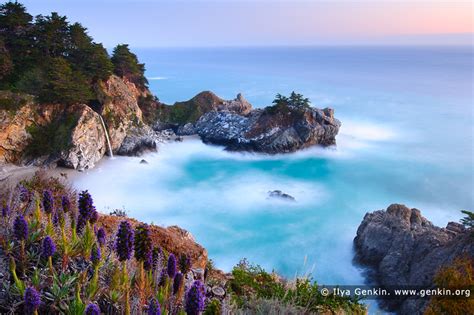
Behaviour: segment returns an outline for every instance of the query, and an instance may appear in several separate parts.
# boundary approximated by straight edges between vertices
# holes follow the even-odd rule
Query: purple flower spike
[[[171,253],[169,256],[168,260],[167,269],[168,276],[173,279],[176,273],[176,260],[175,255]]]
[[[28,202],[30,199],[31,195],[29,191],[25,186],[21,185],[18,187],[19,193],[19,198],[21,202]]]
[[[101,256],[101,252],[100,247],[95,244],[94,243],[92,250],[91,249],[91,254],[90,259],[93,264],[96,265],[100,262]]]
[[[147,224],[142,224],[137,226],[135,230],[134,238],[134,242],[135,258],[139,261],[144,262],[148,260],[151,255],[152,247],[149,229]]]
[[[153,266],[153,257],[152,252],[148,252],[144,261],[144,269],[147,271],[152,270]]]
[[[173,285],[173,295],[176,295],[180,288],[183,282],[183,274],[179,272],[175,275]]]
[[[149,302],[147,314],[150,315],[161,315],[161,308],[159,302],[154,298],[152,298]]]
[[[200,280],[196,280],[186,294],[185,301],[185,310],[188,315],[198,315],[204,310],[205,304],[205,290],[204,286]]]
[[[93,217],[97,220],[97,215],[95,207],[94,207],[92,198],[88,191],[87,190],[80,193],[78,203],[79,212],[77,224],[77,228],[78,232],[81,232],[83,228]]]
[[[49,190],[44,190],[43,193],[43,198],[42,202],[43,206],[43,211],[44,209],[45,213],[50,214],[53,212],[54,199],[53,198],[52,192]]]
[[[13,226],[14,233],[15,237],[19,240],[25,240],[28,236],[28,225],[23,215],[18,215],[15,220]]]
[[[66,195],[65,195],[61,197],[61,202],[62,208],[64,213],[68,213],[70,211],[71,207],[71,203],[69,197]]]
[[[165,268],[164,267],[161,271],[159,279],[159,286],[164,286],[166,283],[166,281],[168,277],[167,273]]]
[[[186,274],[186,273],[190,271],[191,267],[191,260],[189,255],[182,253],[179,260],[179,265],[182,272]]]
[[[125,261],[130,259],[133,249],[134,237],[132,229],[130,223],[126,221],[122,221],[119,226],[118,232],[117,233],[115,246],[115,250],[120,261]]]
[[[95,304],[93,303],[89,303],[85,311],[85,315],[100,315],[100,308]]]
[[[42,246],[42,256],[46,258],[53,256],[56,251],[56,247],[54,243],[54,242],[50,236],[46,236],[43,241]]]
[[[97,242],[98,242],[100,246],[104,246],[106,242],[106,233],[104,228],[102,227],[100,227],[97,231]]]
[[[24,297],[24,310],[26,314],[33,314],[39,307],[41,303],[40,294],[33,287],[29,287],[25,290]]]
[[[4,205],[2,209],[2,217],[6,218],[10,213],[11,211],[10,212],[10,207],[8,205]]]

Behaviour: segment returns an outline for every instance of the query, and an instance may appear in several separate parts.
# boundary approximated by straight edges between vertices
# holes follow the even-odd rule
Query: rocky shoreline
[[[149,151],[157,151],[160,143],[173,140],[181,140],[181,136],[194,135],[199,136],[203,142],[224,146],[227,150],[260,152],[271,154],[292,152],[314,145],[328,146],[335,145],[338,131],[341,124],[334,116],[334,111],[328,108],[320,109],[308,106],[302,107],[288,105],[284,106],[271,106],[261,109],[255,109],[240,93],[234,100],[224,100],[209,91],[200,93],[190,100],[169,106],[158,102],[147,88],[141,89],[127,79],[112,75],[109,79],[95,86],[100,99],[97,104],[77,104],[73,105],[53,104],[38,104],[32,96],[4,91],[0,93],[0,100],[17,104],[12,107],[0,109],[0,163],[54,167],[58,166],[79,170],[92,169],[104,155],[115,155],[138,156]]]
[[[445,228],[436,227],[422,215],[418,209],[408,207],[398,204],[392,204],[385,210],[380,210],[366,214],[357,231],[357,235],[354,240],[354,246],[356,254],[356,262],[368,268],[367,279],[369,283],[379,285],[383,287],[398,286],[418,286],[429,287],[433,286],[435,274],[443,267],[450,265],[456,258],[465,256],[474,258],[474,243],[472,237],[472,232],[459,223],[449,222]],[[381,306],[387,310],[394,311],[398,314],[422,314],[431,300],[419,298],[415,299],[400,298],[396,299],[381,300]]]

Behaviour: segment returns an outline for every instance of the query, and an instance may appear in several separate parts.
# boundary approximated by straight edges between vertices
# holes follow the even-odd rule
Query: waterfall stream
[[[109,154],[110,157],[113,158],[113,153],[110,141],[108,132],[105,124],[103,119],[101,115],[99,114],[100,119],[102,126],[104,130],[105,135],[108,148]]]

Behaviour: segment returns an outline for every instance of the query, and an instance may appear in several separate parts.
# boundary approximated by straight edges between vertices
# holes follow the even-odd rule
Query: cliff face
[[[472,240],[471,233],[458,223],[451,222],[444,228],[437,227],[421,215],[419,210],[409,208],[403,205],[393,204],[385,210],[381,210],[366,214],[357,232],[354,242],[357,261],[369,267],[372,274],[373,281],[382,286],[397,286],[410,285],[429,286],[433,284],[433,278],[435,274],[441,267],[451,263],[457,257],[464,255],[474,257],[474,244]],[[384,306],[401,314],[422,314],[428,303],[429,299],[400,299],[383,301]]]
[[[142,117],[142,112],[138,104],[138,97],[147,95],[150,91],[141,91],[132,83],[113,74],[107,81],[99,85],[100,95],[99,101],[103,104],[101,113],[108,130],[111,144],[113,152],[118,151],[129,130],[134,126],[138,126],[143,124]]]
[[[23,164],[50,165],[55,164],[76,169],[92,168],[103,156],[107,152],[106,135],[100,119],[102,116],[109,134],[113,151],[128,153],[132,150],[142,150],[145,145],[151,150],[156,149],[155,140],[152,130],[144,125],[142,119],[142,113],[137,102],[139,97],[150,94],[148,90],[141,91],[134,84],[115,76],[111,76],[108,80],[97,87],[102,105],[95,111],[87,105],[79,104],[68,106],[60,104],[37,104],[32,97],[5,92],[0,95],[2,102],[10,102],[14,99],[15,106],[6,106],[0,107],[0,162],[6,163]],[[140,138],[139,148],[129,149],[130,145],[121,151],[120,148],[129,134],[132,138],[139,134]],[[51,145],[50,150],[41,150],[42,145]],[[33,152],[29,150],[32,146],[37,149]]]

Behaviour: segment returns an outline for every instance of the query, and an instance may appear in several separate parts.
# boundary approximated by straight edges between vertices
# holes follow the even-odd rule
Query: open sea
[[[89,189],[99,211],[108,212],[116,208],[124,208],[131,216],[143,221],[160,225],[178,225],[190,231],[206,249],[217,267],[228,271],[243,258],[289,277],[310,273],[321,284],[362,284],[364,280],[358,267],[353,265],[352,241],[366,212],[384,209],[392,203],[402,203],[420,209],[423,215],[436,224],[443,226],[462,217],[461,209],[474,210],[474,182],[473,47],[368,47],[282,48],[215,48],[149,49],[135,50],[140,60],[145,63],[151,90],[166,104],[189,99],[202,90],[210,90],[225,99],[234,98],[240,91],[256,108],[270,105],[276,93],[287,94],[294,90],[310,98],[314,107],[334,107],[336,117],[343,123],[334,148],[311,148],[297,153],[273,156],[258,154],[225,152],[221,147],[207,145],[192,139],[160,146],[159,151],[139,158],[119,157],[112,159],[106,158],[94,169],[77,176],[73,184],[79,189]],[[267,192],[277,189],[294,196],[296,203],[267,199]],[[143,157],[149,165],[138,164]]]

